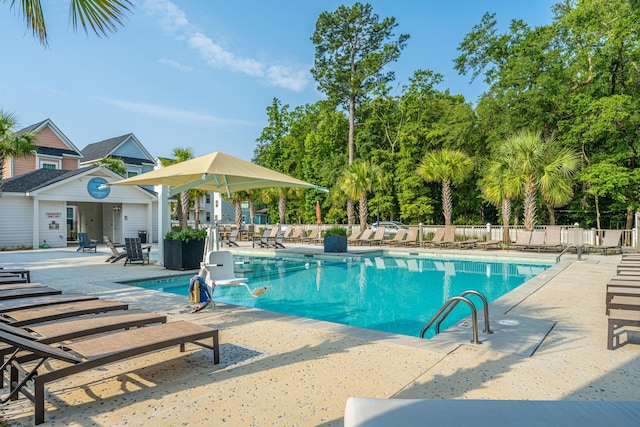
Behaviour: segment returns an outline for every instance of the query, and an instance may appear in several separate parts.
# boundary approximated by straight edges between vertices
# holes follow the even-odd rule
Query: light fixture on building
[[[113,212],[120,212],[121,208],[122,207],[118,204],[113,204],[112,206]]]

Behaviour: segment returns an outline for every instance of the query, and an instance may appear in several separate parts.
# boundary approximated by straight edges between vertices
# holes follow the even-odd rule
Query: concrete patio
[[[46,426],[204,425],[263,426],[341,426],[345,403],[349,396],[392,398],[467,399],[607,400],[640,400],[640,345],[628,344],[611,351],[606,349],[605,283],[614,276],[620,256],[588,255],[578,262],[575,255],[565,255],[559,264],[491,305],[493,335],[480,337],[483,345],[470,344],[471,331],[466,323],[427,341],[222,304],[216,309],[190,315],[186,298],[114,284],[119,280],[160,276],[175,273],[155,265],[128,265],[103,263],[110,253],[102,244],[96,253],[77,253],[74,248],[8,252],[0,252],[0,267],[23,267],[32,270],[32,280],[70,292],[83,292],[131,303],[132,307],[168,313],[172,319],[185,319],[221,330],[221,364],[213,365],[210,351],[189,346],[186,353],[171,349],[84,373],[51,384],[48,388]],[[32,426],[33,408],[25,398],[0,406],[0,413],[10,426]],[[521,253],[517,251],[445,250],[442,256],[503,258],[508,257],[555,260],[556,254]],[[245,243],[237,250],[266,252]],[[432,250],[418,250],[422,253],[438,254]]]

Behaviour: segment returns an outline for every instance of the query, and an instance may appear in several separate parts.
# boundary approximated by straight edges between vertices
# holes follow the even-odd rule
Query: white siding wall
[[[0,199],[0,247],[13,248],[23,245],[32,246],[33,234],[33,199],[22,196],[12,196],[6,193]]]
[[[152,230],[148,230],[147,213],[147,204],[124,204],[122,211],[124,237],[138,237],[138,230],[147,230],[147,243],[151,237],[149,234]]]
[[[39,245],[46,244],[51,247],[66,247],[67,243],[66,238],[66,202],[62,201],[58,202],[54,201],[41,201],[39,204]]]

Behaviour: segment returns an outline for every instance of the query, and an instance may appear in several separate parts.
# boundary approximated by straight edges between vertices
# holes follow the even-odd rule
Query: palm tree
[[[124,177],[127,173],[125,164],[123,160],[109,156],[108,156],[95,161],[91,164],[98,165],[105,165],[107,169],[108,169]]]
[[[189,189],[189,197],[193,200],[195,224],[194,229],[199,231],[200,217],[200,202],[201,198],[205,196],[206,191],[197,189]]]
[[[367,193],[371,191],[373,186],[374,182],[379,182],[383,171],[377,166],[364,161],[356,161],[348,166],[338,180],[338,185],[350,200],[358,200],[358,209],[361,231],[365,230],[368,216],[368,204]]]
[[[87,34],[89,27],[98,36],[106,36],[110,33],[116,32],[118,25],[122,25],[122,19],[134,4],[129,0],[71,0],[70,15],[74,30],[76,30],[79,22]],[[18,2],[10,0],[11,8],[18,6],[27,23],[27,27],[45,48],[48,44],[48,37],[43,13],[40,0],[23,0]]]
[[[533,230],[536,222],[536,199],[539,192],[543,199],[551,208],[561,206],[569,201],[573,197],[572,177],[578,167],[579,161],[578,155],[572,150],[561,146],[553,138],[543,139],[540,133],[523,130],[504,141],[499,150],[498,156],[509,161],[511,165],[506,179],[514,185],[520,186],[524,199],[524,226],[527,231]]]
[[[180,193],[179,207],[178,212],[178,219],[183,230],[188,230],[188,216],[190,200],[190,194],[188,189]],[[185,161],[193,158],[193,151],[191,147],[184,148],[174,148],[171,155],[176,159],[161,159],[162,166],[167,166]]]
[[[484,171],[484,176],[480,182],[482,194],[486,200],[500,208],[502,217],[503,227],[503,242],[510,242],[509,231],[509,226],[511,214],[511,200],[520,196],[520,187],[507,179],[510,165],[507,158],[497,157],[489,163]]]
[[[473,169],[473,164],[470,158],[466,154],[456,150],[442,149],[442,150],[431,152],[426,155],[418,167],[418,174],[427,182],[442,181],[442,196],[443,214],[445,218],[445,225],[451,225],[452,215],[452,206],[451,185],[461,183]]]
[[[35,135],[29,132],[24,132],[20,134],[15,134],[15,128],[18,124],[17,117],[13,114],[0,110],[0,183],[2,180],[2,173],[4,170],[4,165],[7,158],[12,157],[22,157],[30,155],[36,149],[35,140]]]

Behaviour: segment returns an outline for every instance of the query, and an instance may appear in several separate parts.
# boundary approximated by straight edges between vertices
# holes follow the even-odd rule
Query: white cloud
[[[220,117],[196,112],[157,105],[134,102],[104,98],[96,98],[99,100],[106,103],[121,109],[143,115],[153,117],[160,118],[172,121],[185,123],[203,123],[231,125],[252,126],[256,124],[248,121],[224,118]]]
[[[180,71],[187,72],[188,72],[192,71],[192,67],[185,65],[173,60],[165,58],[161,58],[158,62],[162,64],[167,65]]]
[[[190,22],[184,11],[169,0],[145,0],[142,7],[151,15],[156,17],[162,29],[175,36],[177,40],[186,40],[189,47],[196,51],[201,59],[211,68],[224,69],[245,74],[262,80],[272,86],[280,87],[296,91],[302,91],[309,83],[309,72],[305,69],[297,67],[266,63],[252,58],[238,55],[195,28]]]

